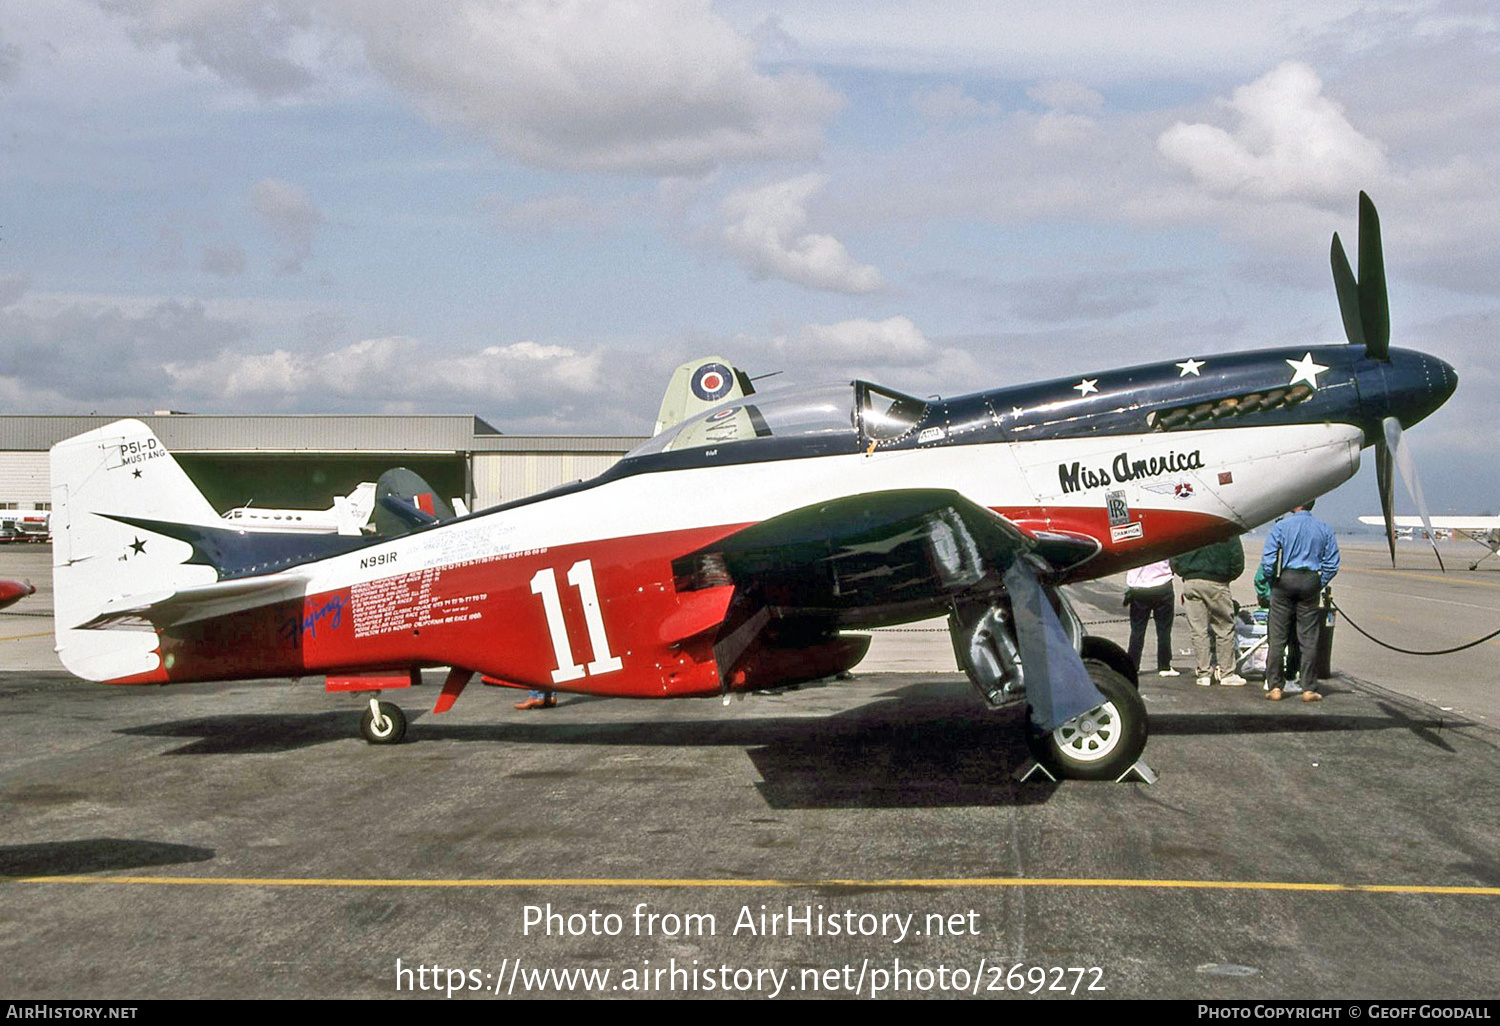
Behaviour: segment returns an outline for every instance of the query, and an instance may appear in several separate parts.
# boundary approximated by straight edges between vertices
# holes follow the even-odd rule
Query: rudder
[[[187,564],[193,549],[187,543],[112,519],[118,517],[210,525],[221,523],[216,512],[148,426],[137,420],[122,420],[57,443],[51,451],[54,605],[56,646],[59,657],[70,672],[90,680],[149,679],[160,670],[157,634],[148,624],[133,630],[81,630],[76,628],[122,600],[168,595],[182,588],[214,582],[218,577],[213,567]]]

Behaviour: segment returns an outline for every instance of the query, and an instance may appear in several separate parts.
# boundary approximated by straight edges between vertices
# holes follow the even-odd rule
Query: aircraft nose
[[[1412,351],[1393,349],[1389,351],[1389,362],[1378,367],[1379,383],[1371,381],[1375,392],[1384,396],[1386,409],[1382,416],[1394,416],[1405,429],[1420,421],[1443,405],[1457,387],[1457,373],[1450,364],[1436,357]]]

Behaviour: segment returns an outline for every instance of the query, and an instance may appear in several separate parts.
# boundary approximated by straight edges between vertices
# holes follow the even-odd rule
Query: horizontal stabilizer
[[[78,625],[74,629],[97,629],[118,626],[146,626],[164,628],[183,625],[209,618],[286,601],[296,601],[304,598],[307,582],[305,577],[290,575],[235,580],[148,594],[137,594],[107,601],[97,615]]]

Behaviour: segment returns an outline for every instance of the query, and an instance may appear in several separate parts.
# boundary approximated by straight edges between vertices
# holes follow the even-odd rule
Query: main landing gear
[[[1027,721],[1027,744],[1033,759],[1056,777],[1086,780],[1118,780],[1139,761],[1147,740],[1147,717],[1144,704],[1134,685],[1117,671],[1097,660],[1085,659],[1085,665],[1093,682],[1106,699],[1105,703],[1047,733],[1037,730]]]
[[[1081,623],[1059,591],[1050,587],[1044,589],[1067,635],[1082,660],[1090,678],[1105,700],[1103,704],[1045,733],[1031,723],[1029,707],[1025,726],[1027,746],[1033,758],[1051,777],[1087,780],[1119,780],[1136,767],[1144,780],[1150,772],[1140,761],[1148,736],[1147,713],[1135,685],[1133,668],[1126,653],[1107,639],[1084,635]],[[1000,709],[1025,703],[1027,688],[1047,687],[1047,681],[1027,681],[1009,598],[1001,597],[989,607],[960,607],[949,617],[950,632],[959,663],[991,708]]]
[[[387,745],[400,743],[404,738],[407,727],[407,720],[400,706],[371,697],[368,706],[362,717],[360,727],[362,735],[369,744]]]

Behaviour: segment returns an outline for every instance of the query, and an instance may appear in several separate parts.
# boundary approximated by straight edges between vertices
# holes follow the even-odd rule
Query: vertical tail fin
[[[209,525],[220,523],[218,515],[152,431],[138,420],[123,420],[58,443],[51,450],[54,606],[56,644],[59,657],[70,672],[90,680],[146,679],[161,667],[154,630],[77,630],[107,605],[129,597],[165,596],[181,588],[215,581],[218,575],[212,567],[187,564],[193,548],[185,542],[113,519],[119,517]]]
[[[337,533],[346,536],[357,536],[362,534],[374,510],[376,494],[376,482],[362,482],[346,497],[335,497],[333,501],[334,514],[338,524]]]
[[[406,468],[394,468],[383,473],[376,483],[376,497],[373,521],[376,527],[376,534],[382,537],[394,537],[420,527],[453,519],[456,515],[453,509],[421,476]]]
[[[653,434],[659,434],[664,430],[720,403],[753,394],[755,390],[747,374],[719,356],[708,356],[684,364],[675,370],[664,393]]]

